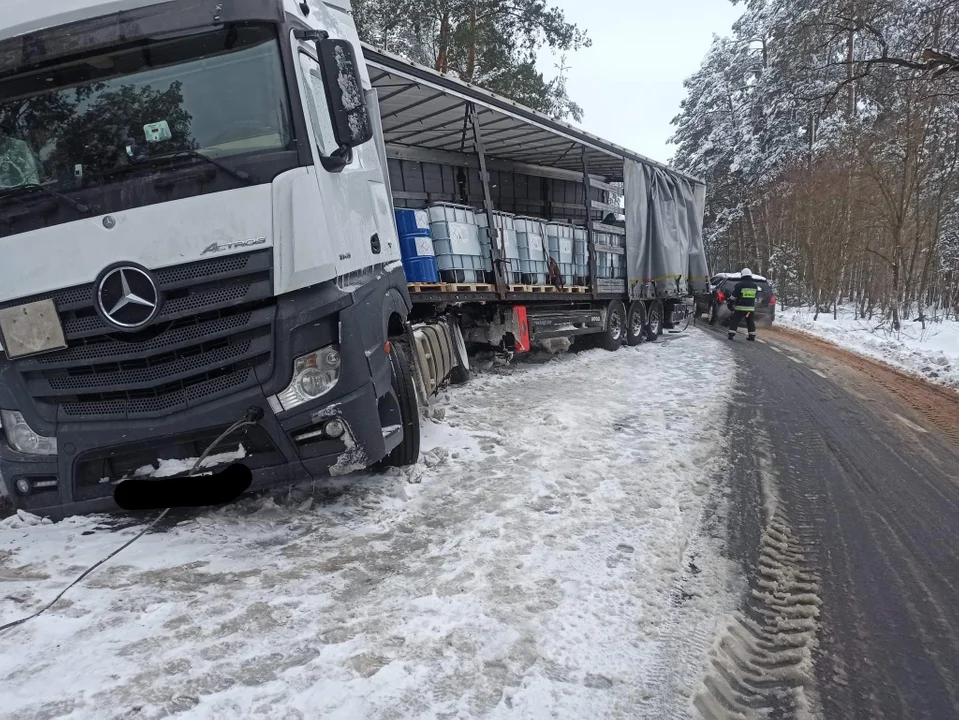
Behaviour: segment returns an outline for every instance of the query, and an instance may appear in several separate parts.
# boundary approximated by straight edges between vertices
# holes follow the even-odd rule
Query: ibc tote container
[[[561,223],[546,223],[546,229],[549,252],[552,257],[558,264],[560,273],[566,283],[571,284],[575,283],[574,260],[574,234],[572,225]]]
[[[432,205],[428,209],[431,234],[438,267],[443,281],[457,283],[486,283],[486,271],[491,269],[491,264],[488,257],[484,258],[474,210],[470,207],[444,203]]]
[[[520,270],[524,284],[537,285],[546,285],[548,277],[545,246],[545,225],[541,219],[529,217],[515,217],[515,224],[520,261]]]
[[[439,283],[439,274],[430,233],[428,213],[422,210],[396,209],[395,216],[401,251],[402,261],[408,282],[419,283]]]
[[[573,227],[574,245],[574,264],[575,284],[581,286],[585,286],[589,284],[589,268],[588,245],[588,237],[586,228],[582,227]]]
[[[501,253],[507,262],[505,269],[508,283],[518,284],[522,283],[518,242],[515,226],[515,216],[504,212],[494,211],[494,222],[501,239],[500,246]],[[486,212],[477,212],[476,217],[480,232],[481,244],[487,257],[491,257],[491,240],[488,227],[488,218]]]
[[[597,248],[596,256],[597,260],[597,274],[599,278],[620,280],[625,279],[626,275],[625,260],[625,255],[616,253],[605,252]]]
[[[625,236],[613,233],[596,232],[594,235],[596,245],[601,245],[625,248]]]

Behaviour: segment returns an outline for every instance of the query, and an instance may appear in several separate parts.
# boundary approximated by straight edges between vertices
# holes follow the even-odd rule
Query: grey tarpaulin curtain
[[[690,237],[688,277],[692,292],[698,294],[707,292],[709,286],[708,279],[710,274],[704,247],[704,234],[703,230],[706,192],[706,187],[702,184],[694,184],[693,189],[693,205],[688,216]]]
[[[708,274],[703,246],[703,216],[705,188],[661,169],[626,159],[624,169],[627,254],[631,297],[673,297],[684,294],[690,289],[697,291],[706,280]]]

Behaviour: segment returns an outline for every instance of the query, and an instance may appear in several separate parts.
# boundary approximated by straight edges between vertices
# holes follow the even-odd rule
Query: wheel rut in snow
[[[779,531],[798,551],[804,566],[818,586],[818,621],[808,674],[815,679],[816,716],[846,720],[959,718],[959,606],[954,602],[959,584],[959,556],[956,552],[955,528],[959,525],[959,491],[956,447],[936,432],[920,433],[895,418],[897,413],[909,414],[902,406],[902,397],[864,371],[830,362],[828,380],[760,346],[735,348],[741,363],[740,386],[746,391],[729,416],[734,499],[731,528],[753,589],[762,577],[760,555],[765,546],[759,540],[767,526],[755,519],[759,502],[754,477],[774,479],[776,507],[768,507],[768,494],[763,492],[765,518],[778,519],[790,532]],[[784,707],[767,712],[772,717],[801,714]],[[762,473],[767,457],[774,472]]]
[[[810,560],[812,539],[802,531],[803,519],[793,517],[783,508],[771,464],[770,452],[762,437],[760,413],[743,398],[729,409],[729,467],[732,474],[729,549],[741,562],[748,581],[741,608],[728,622],[712,650],[706,677],[692,701],[702,717],[712,720],[731,718],[810,717],[817,715],[819,704],[812,657],[818,642],[819,576]]]

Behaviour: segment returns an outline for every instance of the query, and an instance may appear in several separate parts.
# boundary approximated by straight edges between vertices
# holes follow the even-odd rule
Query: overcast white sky
[[[671,119],[677,114],[684,95],[683,80],[697,70],[710,45],[713,34],[726,35],[742,11],[742,6],[733,6],[729,0],[552,0],[549,4],[564,9],[568,20],[587,30],[593,41],[593,47],[569,54],[568,94],[585,109],[582,126],[588,131],[661,162],[669,160],[675,150],[666,142],[672,133]],[[540,67],[548,77],[555,76],[553,66],[556,61],[547,50],[540,54]]]

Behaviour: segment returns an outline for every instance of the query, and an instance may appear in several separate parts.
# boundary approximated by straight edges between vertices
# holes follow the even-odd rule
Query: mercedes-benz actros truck
[[[351,472],[380,463],[406,466],[419,458],[420,411],[444,385],[470,379],[467,351],[478,345],[509,355],[538,347],[554,353],[581,341],[613,351],[654,337],[690,313],[689,297],[708,277],[702,245],[703,182],[492,93],[359,43],[348,0],[2,0],[0,23],[0,476],[16,507],[48,516],[116,510],[122,488],[242,464],[252,471],[252,489]],[[403,271],[429,266],[442,253],[442,276],[427,282]],[[394,209],[417,224],[413,240],[399,234]]]
[[[218,455],[233,455],[254,470],[254,487],[357,469],[376,462],[409,463],[418,457],[419,427],[410,363],[409,295],[403,274],[375,102],[346,0],[166,0],[7,0],[0,11],[0,421],[0,473],[17,507],[52,515],[113,509],[116,484],[166,460],[195,457],[225,429],[254,409],[260,422],[220,444]]]

